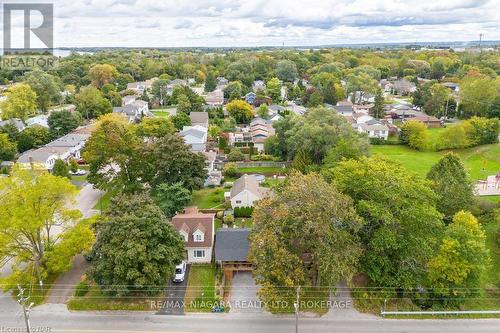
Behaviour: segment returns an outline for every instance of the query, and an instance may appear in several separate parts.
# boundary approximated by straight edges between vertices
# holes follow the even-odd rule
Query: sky
[[[500,0],[299,0],[95,0],[55,0],[42,2],[54,3],[54,46],[59,47],[178,47],[203,46],[211,47],[282,46],[303,46],[368,43],[447,41],[477,41],[481,32],[486,40],[500,40]],[[13,17],[13,32],[22,26],[22,15]],[[32,17],[32,27],[42,20],[34,13]],[[23,2],[15,0],[2,2]]]

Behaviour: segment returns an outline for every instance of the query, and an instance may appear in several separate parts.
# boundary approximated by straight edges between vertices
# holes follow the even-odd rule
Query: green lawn
[[[252,218],[236,218],[234,224],[235,225],[240,228],[252,228],[253,224]]]
[[[150,111],[152,112],[151,113],[156,117],[168,117],[169,115],[170,114],[162,109],[154,109]]]
[[[85,296],[72,298],[68,301],[67,306],[69,310],[78,311],[114,311],[118,310],[127,311],[147,311],[156,310],[152,306],[152,304],[157,304],[165,299],[162,293],[156,297],[150,297],[142,295],[132,295],[125,297],[110,297],[103,295],[99,288],[96,286],[91,286],[89,291]]]
[[[185,309],[186,312],[210,312],[216,299],[215,292],[215,265],[190,265],[187,287],[184,300],[186,304]]]
[[[108,208],[111,200],[117,193],[117,191],[109,191],[104,194],[94,206],[93,209],[96,210],[100,210],[100,211],[104,210]]]
[[[193,192],[192,196],[192,200],[190,205],[195,206],[201,209],[205,209],[216,208],[220,206],[224,203],[224,195],[225,189],[221,187],[214,188],[206,188],[199,190]]]
[[[246,167],[242,168],[238,168],[238,171],[242,173],[248,173],[246,174],[255,173],[260,173],[266,175],[271,175],[278,174],[278,173],[282,174],[287,171],[286,170],[286,169],[279,167]]]
[[[399,162],[409,170],[425,177],[430,168],[447,152],[445,151],[436,152],[418,151],[405,146],[396,145],[384,146],[385,145],[378,146],[374,145],[371,150],[373,155],[380,155]],[[473,180],[486,179],[486,176],[496,174],[500,169],[500,144],[491,144],[465,149],[452,150],[459,155],[467,168],[471,177]]]

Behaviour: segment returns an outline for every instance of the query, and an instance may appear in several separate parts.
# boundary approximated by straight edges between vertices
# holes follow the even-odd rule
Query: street
[[[45,305],[33,310],[31,314],[31,329],[48,329],[52,332],[145,332],[200,332],[237,333],[253,332],[287,333],[294,331],[295,320],[293,316],[280,317],[267,314],[195,314],[183,316],[165,316],[146,313],[75,312],[71,313],[60,306]],[[299,332],[357,332],[413,332],[417,333],[450,332],[457,333],[464,332],[483,333],[500,331],[500,320],[494,319],[462,320],[394,320],[377,318],[355,319],[338,317],[334,319],[326,318],[300,318],[299,323]],[[20,307],[16,307],[0,313],[0,328],[24,328],[24,321]]]

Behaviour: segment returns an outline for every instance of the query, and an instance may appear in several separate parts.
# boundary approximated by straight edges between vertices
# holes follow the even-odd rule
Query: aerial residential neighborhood
[[[56,44],[24,54],[5,44],[0,78],[0,331],[118,332],[500,332],[500,45],[498,31],[482,22],[495,22],[496,4],[419,4],[384,2],[342,2],[284,3],[271,1],[264,4],[219,1],[171,4],[121,1],[82,4],[43,3],[37,10],[68,35],[57,34]],[[13,67],[12,59],[52,59],[44,66]],[[481,26],[484,32],[468,34],[471,26]],[[17,9],[3,5],[5,16]],[[455,17],[453,25],[442,18]]]

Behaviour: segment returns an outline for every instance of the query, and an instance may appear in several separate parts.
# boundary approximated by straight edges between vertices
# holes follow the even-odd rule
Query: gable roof
[[[209,117],[207,112],[191,112],[190,115],[191,121],[193,124],[198,123],[208,123]]]
[[[245,229],[226,228],[224,229],[219,229],[216,233],[215,256],[216,260],[225,261],[240,261],[244,262],[248,260],[249,242],[248,237],[252,229]]]
[[[234,182],[230,192],[231,199],[232,198],[240,193],[245,190],[247,190],[255,195],[259,198],[264,197],[269,191],[269,189],[261,187],[258,182],[254,177],[250,175],[245,174]]]
[[[187,207],[184,214],[178,214],[173,217],[171,221],[172,224],[177,231],[185,231],[188,235],[188,240],[186,243],[186,247],[212,247],[212,242],[214,214],[200,213],[196,207]],[[197,230],[204,232],[204,240],[201,242],[194,242],[193,233]]]

